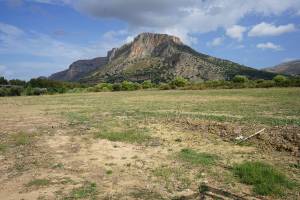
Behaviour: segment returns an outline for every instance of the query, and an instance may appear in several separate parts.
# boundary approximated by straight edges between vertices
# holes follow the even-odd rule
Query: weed
[[[107,170],[106,173],[108,175],[110,175],[114,172],[111,170]]]
[[[76,199],[92,199],[92,200],[96,199],[97,193],[98,195],[97,188],[97,187],[95,183],[86,182],[82,187],[77,188],[73,189],[68,197],[65,197],[65,200]]]
[[[116,141],[132,143],[142,143],[147,141],[151,139],[151,137],[146,133],[140,131],[132,130],[127,130],[129,131],[119,132],[109,132],[105,131],[100,133],[98,133],[94,136],[97,138],[106,139],[112,141]]]
[[[290,180],[283,174],[272,166],[268,164],[260,162],[244,162],[244,163],[234,166],[233,171],[235,175],[239,178],[241,182],[246,184],[253,185],[255,193],[261,195],[271,195],[280,196],[284,195],[285,189],[291,189],[295,187],[296,183]]]
[[[51,181],[47,179],[35,179],[26,184],[26,187],[36,186],[39,187],[47,186],[47,185],[51,184]]]
[[[218,159],[219,158],[215,155],[206,153],[199,153],[191,149],[182,149],[179,153],[178,157],[182,160],[189,163],[196,165],[210,165],[215,164],[216,159]]]
[[[5,144],[0,144],[0,152],[5,152],[7,148],[7,145]]]
[[[24,133],[19,133],[14,135],[13,136],[13,140],[15,145],[18,146],[22,146],[27,145],[32,143],[32,135],[31,135]]]

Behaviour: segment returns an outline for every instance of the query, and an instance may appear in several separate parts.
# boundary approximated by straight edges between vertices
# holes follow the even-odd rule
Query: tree
[[[145,81],[141,84],[143,89],[147,89],[152,88],[153,84],[152,84],[151,80],[147,80]]]
[[[176,77],[175,79],[170,82],[170,86],[173,88],[174,87],[183,87],[187,85],[188,85],[189,81],[188,80],[183,78],[184,77]]]
[[[286,77],[282,75],[278,75],[273,78],[273,79],[275,82],[276,83],[283,83],[287,81],[287,77]]]
[[[9,84],[11,85],[24,86],[26,85],[26,81],[24,81],[17,79],[11,79],[13,80],[9,80]]]
[[[4,77],[0,77],[0,85],[8,85],[8,82]]]
[[[238,75],[237,75],[231,80],[235,83],[244,83],[249,81],[247,77],[246,76]]]

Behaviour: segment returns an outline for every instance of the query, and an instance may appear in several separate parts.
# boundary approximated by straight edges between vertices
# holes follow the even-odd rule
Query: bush
[[[9,94],[7,95],[12,96],[20,96],[23,90],[21,87],[11,87],[9,90],[8,88]]]
[[[169,84],[164,83],[160,83],[159,88],[161,90],[170,90],[171,88]]]
[[[238,75],[237,75],[231,80],[235,83],[244,83],[249,81],[247,77],[246,76]]]
[[[37,96],[47,94],[48,90],[45,88],[37,88],[27,87],[25,90],[25,95],[30,96],[35,95],[33,96]]]
[[[121,91],[122,87],[123,86],[119,83],[116,83],[112,85],[112,90],[115,91]]]
[[[276,84],[278,86],[288,86],[289,84],[289,79],[286,77],[282,75],[278,75],[274,77],[273,80]]]
[[[8,96],[8,92],[7,88],[0,88],[0,97],[3,97]]]
[[[152,80],[146,80],[148,81],[144,81],[141,85],[143,89],[148,89],[153,87],[153,85],[151,81]]]
[[[129,81],[123,81],[121,85],[121,89],[124,91],[133,91],[139,89],[140,85],[138,83],[134,83]]]
[[[188,80],[183,78],[184,77],[177,77],[169,83],[171,88],[175,88],[174,89],[177,87],[184,87],[189,84],[189,81]]]
[[[112,91],[113,89],[113,85],[109,83],[101,83],[95,86],[95,87],[97,91],[98,92],[103,92]]]
[[[69,90],[68,89],[67,93],[82,93],[86,91],[88,89],[82,88],[74,88]]]
[[[266,88],[275,87],[275,82],[271,80],[265,80],[257,82],[256,87],[259,88]]]

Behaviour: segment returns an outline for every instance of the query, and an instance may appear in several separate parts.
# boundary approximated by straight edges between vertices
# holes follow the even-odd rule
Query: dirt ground
[[[104,127],[92,125],[86,122],[75,122],[60,112],[61,109],[76,112],[80,112],[75,105],[61,105],[52,103],[57,96],[52,97],[16,98],[7,98],[0,103],[0,145],[0,199],[12,200],[21,199],[153,199],[185,199],[200,199],[199,186],[205,184],[211,187],[237,195],[246,199],[300,199],[299,189],[288,191],[285,197],[264,196],[254,195],[251,186],[239,183],[230,171],[231,166],[246,160],[263,160],[276,166],[294,180],[300,181],[299,168],[291,167],[299,163],[299,154],[300,128],[296,125],[272,126],[264,124],[250,125],[191,118],[161,119],[150,117],[140,120],[132,119],[128,122],[129,114],[112,115],[108,112],[97,111],[97,115],[88,115],[96,121],[114,120],[114,123],[136,123],[138,128],[146,128],[151,135],[151,140],[145,143],[135,143],[100,139],[94,136]],[[210,166],[194,166],[183,162],[177,159],[176,155],[182,148],[189,148],[206,153],[213,153],[220,158],[216,165]],[[265,127],[264,133],[242,144],[236,144],[236,137],[243,135],[249,135]],[[205,199],[215,199],[206,195]],[[42,100],[37,98],[47,98]],[[223,199],[233,199],[227,197]]]

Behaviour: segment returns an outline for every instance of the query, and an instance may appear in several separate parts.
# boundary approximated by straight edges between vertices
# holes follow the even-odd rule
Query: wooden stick
[[[266,129],[264,128],[259,131],[245,138],[238,142],[239,143],[247,140],[261,133]]]

